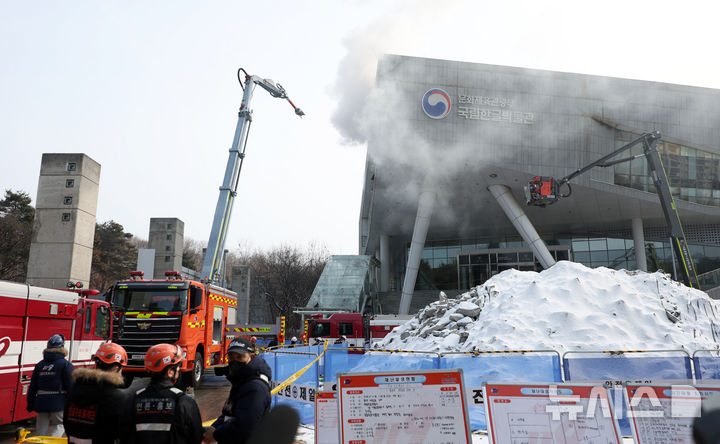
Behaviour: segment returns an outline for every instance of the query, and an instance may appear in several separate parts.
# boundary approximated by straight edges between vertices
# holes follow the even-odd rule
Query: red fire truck
[[[377,315],[369,317],[364,317],[359,313],[334,313],[325,319],[322,314],[314,314],[306,322],[306,341],[312,344],[314,340],[324,340],[344,342],[351,346],[362,347],[367,341],[372,342],[383,338],[396,327],[411,319],[411,315]]]
[[[94,364],[90,358],[100,345],[109,338],[112,327],[112,318],[108,303],[86,297],[98,291],[76,289],[71,291],[42,288],[8,281],[0,281],[0,375],[0,424],[15,422],[35,415],[26,411],[28,387],[35,364],[40,361],[48,339],[54,334],[61,334],[65,336],[70,360],[76,368]]]
[[[113,340],[123,346],[128,354],[128,366],[122,371],[128,385],[134,376],[146,376],[144,368],[144,357],[147,350],[153,345],[160,343],[179,344],[187,354],[181,366],[183,387],[193,386],[201,380],[203,369],[226,364],[227,360],[225,353],[228,341],[224,334],[226,325],[236,323],[237,296],[234,292],[209,283],[181,278],[180,272],[166,271],[166,279],[143,280],[143,272],[135,271],[130,273],[131,279],[116,282],[106,296],[113,309],[116,327],[113,332]]]

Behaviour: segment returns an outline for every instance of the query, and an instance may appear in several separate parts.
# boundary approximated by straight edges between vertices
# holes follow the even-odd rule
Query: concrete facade
[[[250,301],[250,270],[249,266],[243,265],[238,266],[233,266],[231,272],[231,289],[237,293],[237,323],[245,324],[249,323]]]
[[[86,155],[81,153],[73,154],[47,153],[42,156],[35,215],[28,265],[27,283],[43,287],[64,288],[68,281],[81,282],[86,288],[89,284],[92,258],[101,165]]]
[[[465,272],[481,265],[462,261],[484,253],[497,261],[507,248],[528,247],[529,259],[515,251],[512,268],[541,269],[526,240],[520,236],[488,188],[495,186],[507,187],[543,240],[556,247],[550,250],[558,260],[571,259],[591,265],[636,269],[632,237],[642,229],[649,259],[660,248],[660,265],[671,272],[673,260],[667,253],[667,230],[659,200],[640,160],[607,168],[596,168],[572,180],[572,195],[547,208],[526,207],[523,187],[533,175],[551,176],[558,179],[598,159],[645,132],[659,130],[662,135],[662,153],[686,236],[706,269],[720,266],[720,197],[720,91],[662,83],[391,55],[379,59],[374,95],[383,102],[370,107],[377,114],[365,116],[371,121],[359,228],[359,252],[383,260],[380,287],[390,292],[403,290],[421,194],[434,191],[436,197],[423,248],[420,274],[415,289],[466,289],[482,280],[463,278]],[[435,94],[432,105],[444,100],[434,89],[440,89],[450,105],[446,113],[431,117],[421,104],[424,96]],[[605,254],[591,255],[594,239],[603,239]],[[496,262],[483,276],[487,278],[504,268]],[[447,277],[441,286],[436,277],[442,268]],[[626,239],[630,246],[614,247]],[[617,259],[609,255],[617,249]]]
[[[184,243],[184,222],[176,218],[150,218],[150,225],[148,243],[148,249],[155,249],[154,274],[154,278],[159,279],[165,279],[165,271],[176,271],[180,272],[182,267],[182,258]]]

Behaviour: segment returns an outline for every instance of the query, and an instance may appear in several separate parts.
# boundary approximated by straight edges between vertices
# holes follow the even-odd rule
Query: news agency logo
[[[427,91],[422,98],[422,108],[427,116],[433,119],[443,119],[450,113],[451,105],[450,97],[445,90],[434,88]]]

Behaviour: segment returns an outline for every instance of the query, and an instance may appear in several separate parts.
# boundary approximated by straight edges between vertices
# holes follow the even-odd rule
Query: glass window
[[[498,253],[498,263],[516,263],[518,260],[518,254],[516,253]]]
[[[110,337],[110,324],[111,314],[109,309],[105,306],[99,306],[96,308],[95,331],[95,335],[102,338],[107,339]]]
[[[624,261],[627,253],[626,250],[622,249],[623,250],[608,250],[608,257],[611,264],[611,266],[614,261]]]
[[[590,262],[590,253],[588,252],[579,252],[575,251],[577,252],[573,252],[575,262],[584,263],[582,264],[588,265]]]
[[[84,333],[88,334],[91,332],[92,318],[92,313],[91,306],[86,306],[85,319],[84,329]]]
[[[521,252],[517,255],[519,256],[518,261],[521,262],[533,262],[534,257],[532,252]]]
[[[455,258],[460,250],[460,247],[458,246],[447,247],[447,257],[450,258]]]
[[[607,243],[605,238],[597,238],[595,239],[589,239],[589,245],[590,251],[607,250]]]
[[[344,323],[340,322],[338,326],[339,331],[339,335],[343,336],[352,336],[353,334],[353,324],[352,322]]]
[[[489,263],[489,261],[488,254],[479,254],[477,255],[472,255],[470,256],[470,260],[471,264],[484,264]]]
[[[566,250],[557,250],[555,253],[556,260],[560,261],[561,260],[569,260],[569,252]]]
[[[606,264],[608,261],[608,254],[607,250],[602,250],[600,251],[591,251],[590,254],[590,258],[592,263],[594,264],[597,262]]]
[[[607,248],[610,250],[620,249],[624,250],[625,248],[625,239],[609,238],[607,240]]]
[[[215,346],[215,344],[220,344],[223,336],[223,306],[213,306],[213,323],[212,342]]]
[[[461,265],[465,265],[469,264],[469,256],[465,255],[460,255],[459,258],[459,262]]]
[[[589,245],[587,239],[583,238],[578,238],[580,239],[573,239],[572,244],[572,250],[575,252],[589,251]]]
[[[310,337],[316,338],[319,337],[326,337],[330,336],[330,326],[329,322],[320,322],[314,321],[316,322],[312,322],[312,325],[310,329]]]

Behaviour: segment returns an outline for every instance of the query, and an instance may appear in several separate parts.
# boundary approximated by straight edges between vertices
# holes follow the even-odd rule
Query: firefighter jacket
[[[94,444],[103,443],[112,443],[119,439],[122,443],[127,441],[129,426],[129,406],[127,402],[127,391],[121,388],[125,385],[121,373],[89,368],[78,368],[73,373],[74,383],[67,400],[63,420],[69,443],[85,444],[90,442]]]
[[[223,409],[222,414],[213,424],[214,430],[213,435],[219,444],[245,443],[251,435],[254,429],[261,421],[270,408],[271,399],[270,390],[271,370],[267,363],[261,358],[255,357],[248,364],[241,367],[240,371],[229,374],[228,378],[232,384],[228,399]]]
[[[55,412],[64,410],[67,395],[72,385],[72,379],[73,365],[66,359],[67,351],[63,348],[48,348],[43,351],[43,358],[34,368],[27,396],[27,410],[38,412]]]
[[[132,402],[132,418],[134,433],[133,441],[138,444],[197,444],[201,442],[204,429],[198,407],[194,400],[172,384],[168,379],[160,382],[152,382],[145,388],[137,391]]]

